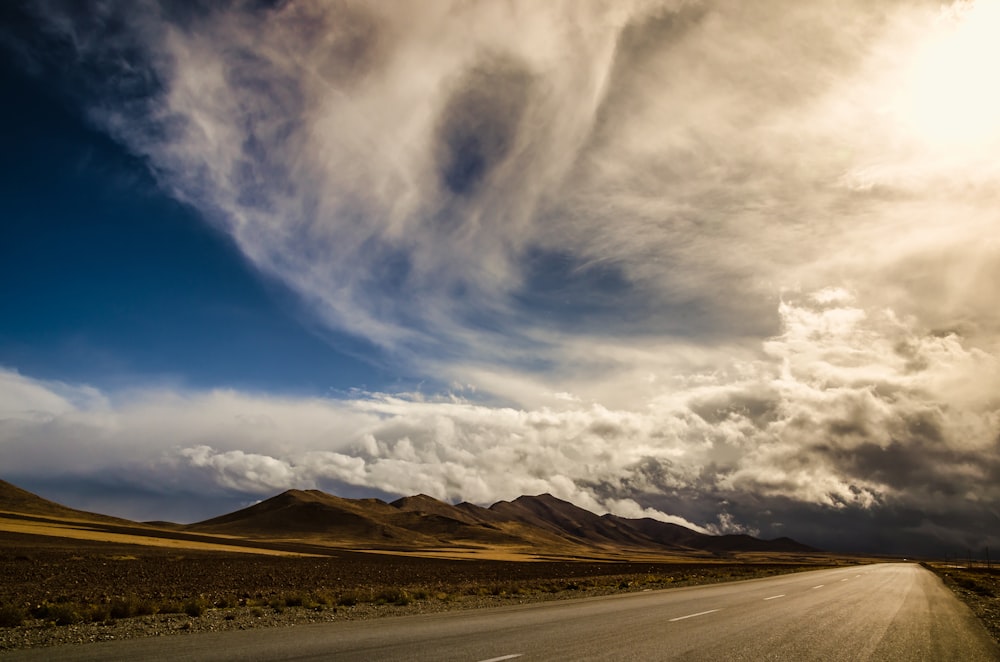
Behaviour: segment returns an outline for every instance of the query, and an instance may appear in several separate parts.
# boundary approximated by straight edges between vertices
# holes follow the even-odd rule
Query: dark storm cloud
[[[440,116],[438,129],[439,155],[437,159],[443,184],[454,194],[460,196],[471,195],[482,185],[486,184],[492,170],[515,148],[520,132],[520,128],[532,90],[532,77],[526,66],[512,58],[497,55],[486,57],[461,76],[456,88],[450,95]]]

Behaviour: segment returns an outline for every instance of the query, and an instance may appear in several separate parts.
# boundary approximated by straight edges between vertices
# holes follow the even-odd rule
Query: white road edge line
[[[826,585],[819,585],[812,587],[812,589],[818,589],[823,587]]]
[[[674,622],[691,618],[712,613],[720,611],[720,609],[713,609],[709,610],[670,619],[669,618],[669,622]]]
[[[783,597],[785,597],[785,594],[778,594],[780,595],[776,595],[768,597],[763,599],[765,601],[771,600]]]
[[[523,654],[510,654],[507,655],[491,658],[484,660],[478,662],[500,662],[517,658],[523,656]]]

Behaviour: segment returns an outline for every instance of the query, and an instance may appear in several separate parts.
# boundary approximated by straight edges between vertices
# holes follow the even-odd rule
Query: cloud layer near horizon
[[[79,69],[85,103],[94,122],[148,162],[164,188],[229,234],[257,269],[288,284],[329,328],[362,336],[421,373],[452,385],[455,401],[377,395],[323,402],[230,392],[109,394],[47,384],[6,372],[4,386],[44,415],[4,421],[5,442],[30,453],[31,440],[113,447],[154,474],[257,494],[288,486],[340,484],[482,502],[546,490],[590,507],[636,512],[649,507],[706,527],[744,526],[772,533],[822,514],[861,513],[853,521],[972,543],[994,524],[997,470],[1000,243],[996,236],[1000,98],[991,90],[998,3],[840,2],[775,2],[439,2],[387,6],[348,2],[228,3],[205,9],[182,3],[39,3],[44,32]],[[26,61],[47,57],[21,44]]]
[[[424,493],[446,500],[484,503],[547,491],[595,511],[663,519],[714,532],[747,531],[772,536],[804,531],[816,544],[839,545],[858,528],[893,532],[895,545],[979,545],[995,523],[1000,469],[998,449],[1000,362],[952,334],[921,336],[887,309],[875,317],[854,306],[847,292],[824,290],[797,303],[782,303],[783,333],[766,341],[761,360],[733,363],[727,371],[691,375],[669,391],[625,409],[610,409],[598,403],[563,400],[562,406],[531,409],[487,407],[454,396],[435,398],[364,393],[350,399],[293,399],[226,391],[190,393],[154,389],[110,398],[86,387],[38,382],[9,371],[0,373],[4,407],[0,436],[11,474],[37,476],[53,471],[53,457],[70,480],[107,479],[170,491],[180,484],[204,491],[264,495],[292,487],[317,487],[337,492],[360,488],[388,495]],[[838,521],[848,513],[868,519],[864,526]]]

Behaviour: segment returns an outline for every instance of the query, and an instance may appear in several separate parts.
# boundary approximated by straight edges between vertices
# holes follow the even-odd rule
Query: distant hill
[[[791,539],[762,540],[746,535],[707,535],[679,525],[646,518],[632,519],[608,514],[600,516],[550,494],[518,497],[512,501],[500,501],[487,508],[467,503],[452,505],[423,494],[401,498],[389,504],[379,499],[346,499],[317,490],[290,490],[240,510],[187,526],[158,522],[143,524],[69,508],[0,480],[0,511],[48,517],[84,520],[105,524],[155,527],[187,535],[218,534],[262,541],[303,540],[317,543],[402,550],[472,548],[485,545],[526,550],[533,554],[584,556],[591,554],[667,553],[685,555],[724,554],[738,552],[813,552],[818,551]]]
[[[520,496],[512,502],[500,501],[489,509],[511,518],[515,518],[586,543],[604,546],[622,546],[634,548],[653,548],[676,551],[706,551],[715,553],[756,551],[761,552],[813,552],[817,550],[785,537],[768,541],[741,534],[713,535],[704,534],[679,525],[646,518],[632,519],[608,514],[600,516],[548,494],[535,496]]]
[[[107,524],[133,524],[127,520],[85,511],[77,510],[46,499],[0,479],[0,511],[64,519],[71,519],[82,520]]]
[[[819,551],[814,548],[785,537],[769,540],[763,540],[743,534],[710,535],[701,533],[676,524],[646,518],[636,519],[624,518],[608,514],[602,517],[616,521],[639,532],[655,543],[716,552],[756,551],[761,552],[796,552],[805,553]]]
[[[677,525],[647,518],[632,519],[611,515],[600,516],[549,494],[519,497],[512,502],[500,501],[487,508],[466,503],[451,505],[423,494],[401,498],[391,503],[373,499],[357,500],[345,499],[314,490],[290,490],[248,508],[187,527],[189,531],[275,538],[309,536],[377,545],[402,544],[423,547],[473,543],[537,547],[542,551],[581,552],[589,548],[689,553],[700,552],[721,553],[746,551],[807,552],[816,550],[786,538],[767,541],[744,535],[711,536]]]
[[[372,499],[356,500],[346,499],[315,490],[290,490],[241,510],[188,526],[187,530],[208,533],[220,533],[253,537],[276,538],[299,537],[325,537],[351,542],[369,541],[379,543],[396,541],[427,545],[436,541],[413,531],[396,526],[389,520],[400,511],[382,500]]]
[[[624,519],[610,520],[546,493],[538,496],[520,496],[512,502],[501,501],[491,506],[490,510],[509,519],[518,520],[585,544],[608,546],[649,547],[653,540],[631,527],[623,524]],[[676,545],[663,543],[657,546],[675,549]]]

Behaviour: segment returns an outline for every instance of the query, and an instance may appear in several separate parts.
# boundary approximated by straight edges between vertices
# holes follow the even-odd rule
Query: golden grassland
[[[0,512],[0,532],[19,533],[84,541],[126,544],[167,548],[172,549],[248,553],[275,556],[315,556],[317,555],[273,549],[241,546],[238,539],[227,536],[210,536],[219,538],[219,542],[168,537],[174,532],[136,527],[133,533],[110,531],[104,525],[79,519],[11,517],[14,513]],[[211,537],[202,533],[199,538]]]

